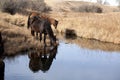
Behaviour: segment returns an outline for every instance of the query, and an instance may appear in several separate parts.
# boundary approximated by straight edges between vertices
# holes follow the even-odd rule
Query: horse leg
[[[44,53],[43,51],[44,55],[45,60],[47,58],[46,51],[46,46],[44,46]]]
[[[56,44],[56,36],[52,35],[54,36],[49,36],[50,40],[50,45],[53,46],[51,45],[55,46]]]
[[[36,39],[38,39],[38,32],[36,32]]]
[[[31,35],[34,36],[34,32],[35,31],[31,30]]]
[[[52,37],[51,34],[48,34],[50,39],[50,46],[52,46],[55,42],[53,38],[54,38],[54,34]]]
[[[53,42],[51,38],[50,40],[50,44],[52,47]]]
[[[44,34],[44,44],[46,47],[46,34]]]
[[[42,39],[42,33],[40,33],[40,43]]]
[[[38,32],[36,32],[36,36],[38,37]]]

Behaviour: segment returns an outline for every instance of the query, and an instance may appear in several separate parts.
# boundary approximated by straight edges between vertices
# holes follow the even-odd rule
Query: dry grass
[[[75,12],[75,10],[74,9],[77,9],[78,12],[80,9],[81,12],[81,9],[84,13],[86,10],[82,10],[84,8],[85,9],[84,7],[88,7],[88,8],[92,6],[96,6],[102,8],[104,13],[109,12],[116,12],[120,10],[116,7],[110,6],[101,5],[96,3],[85,2],[81,1],[66,1],[52,0],[46,0],[44,1],[48,4],[47,5],[51,6],[51,7],[54,12],[58,11],[56,12]],[[73,9],[71,8],[75,8]],[[78,9],[79,7],[79,10]]]
[[[17,14],[15,15],[11,15],[7,13],[4,13],[0,12],[1,20],[2,20],[8,23],[22,27],[26,26],[27,21],[27,17],[22,15]]]
[[[14,55],[15,53],[28,50],[32,48],[35,48],[35,46],[38,47],[39,46],[40,47],[41,46],[38,41],[34,40],[31,36],[29,31],[25,28],[21,28],[7,23],[3,21],[0,21],[1,26],[0,24],[0,30],[2,33],[3,39],[5,42],[4,46],[5,52],[7,55]]]
[[[120,14],[119,12],[113,13],[104,13],[100,14],[94,13],[95,14],[91,13],[70,13],[64,12],[66,13],[62,12],[64,13],[56,13],[59,14],[55,16],[53,13],[51,16],[56,17],[57,17],[58,21],[59,19],[58,31],[61,32],[65,32],[66,29],[72,29],[76,31],[77,35],[77,36],[86,38],[95,39],[106,42],[112,42],[118,44],[120,44],[120,34],[119,36],[120,28],[120,22],[119,18],[120,18],[119,14]]]

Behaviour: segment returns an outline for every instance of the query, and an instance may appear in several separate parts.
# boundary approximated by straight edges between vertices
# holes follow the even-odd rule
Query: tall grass
[[[55,14],[54,14],[50,16],[56,17],[57,17],[58,21],[60,21],[59,25],[58,26],[58,32],[60,32],[64,33],[66,30],[67,29],[71,29],[75,31],[77,35],[77,36],[86,38],[100,40],[98,41],[110,42],[118,44],[120,44],[120,37],[119,33],[120,29],[120,22],[119,18],[120,18],[119,14],[120,14],[119,12],[111,13],[100,13],[102,14],[94,13],[75,13],[71,12],[67,13],[60,13],[62,12],[59,13],[55,16]]]

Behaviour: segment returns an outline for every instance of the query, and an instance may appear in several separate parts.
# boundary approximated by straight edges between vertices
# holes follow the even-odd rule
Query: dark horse
[[[51,26],[52,24],[55,28],[56,29],[57,29],[58,21],[53,18],[47,17],[49,16],[43,15],[41,14],[40,16],[40,14],[36,12],[31,12],[33,13],[30,13],[28,17],[27,28],[29,29],[31,23],[31,19],[35,17],[36,16],[38,16],[43,19],[47,19],[50,23]],[[36,36],[38,36],[38,33],[36,31]],[[34,34],[33,35],[34,37]]]
[[[44,43],[46,46],[46,36],[48,33],[48,37],[49,35],[51,45],[54,45],[52,44],[56,43],[56,38],[53,33],[50,22],[46,19],[41,18],[38,16],[34,16],[31,20],[31,25],[30,23],[31,30],[31,34],[34,35],[34,32],[40,33],[40,43],[42,39],[42,32],[44,35]]]

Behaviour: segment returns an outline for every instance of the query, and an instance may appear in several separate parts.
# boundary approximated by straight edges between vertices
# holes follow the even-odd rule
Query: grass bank
[[[56,14],[58,15],[54,15],[57,13],[51,15],[51,16],[55,17],[59,20],[58,31],[59,32],[65,32],[66,29],[71,29],[75,30],[76,33],[78,37],[82,37],[91,39],[95,39],[100,41],[109,42],[117,44],[120,44],[120,34],[119,36],[120,30],[120,19],[119,21],[120,15],[119,17],[120,12],[104,13],[99,14],[97,13],[70,13],[64,12],[62,13],[58,13]]]

